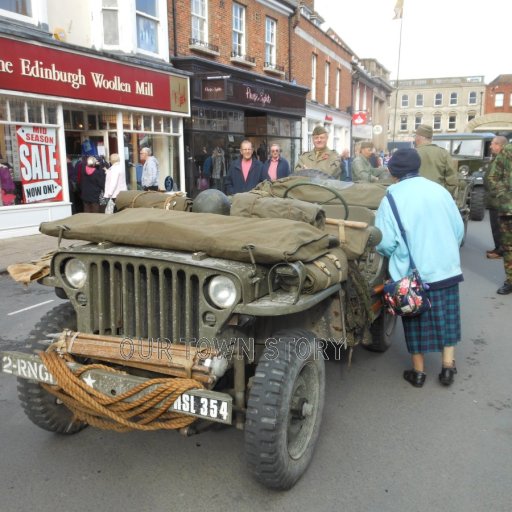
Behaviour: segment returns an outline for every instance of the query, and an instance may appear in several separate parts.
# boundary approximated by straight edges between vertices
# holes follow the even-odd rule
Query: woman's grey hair
[[[153,155],[152,154],[151,148],[147,147],[142,147],[140,151],[145,153],[149,156]]]

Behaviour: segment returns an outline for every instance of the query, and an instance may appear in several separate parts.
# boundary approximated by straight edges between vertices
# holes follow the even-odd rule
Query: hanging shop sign
[[[189,114],[189,85],[188,78],[113,61],[31,43],[0,37],[0,89],[33,93],[105,103],[118,104],[123,106]]]
[[[367,123],[367,113],[365,112],[358,112],[352,115],[352,123],[355,125],[366,125]]]
[[[63,200],[62,185],[62,175],[59,160],[56,128],[29,126],[16,126],[17,143],[24,203],[28,204],[40,202],[55,202]]]

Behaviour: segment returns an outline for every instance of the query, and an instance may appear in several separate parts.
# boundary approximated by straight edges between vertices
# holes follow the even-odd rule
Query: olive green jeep
[[[456,165],[460,179],[458,203],[461,210],[466,209],[468,219],[479,221],[483,220],[485,213],[485,194],[483,178],[492,156],[490,145],[496,134],[487,132],[483,133],[455,133],[434,135],[433,143],[446,149],[450,154]]]
[[[234,197],[230,215],[193,211],[177,211],[174,196],[156,192],[138,193],[128,198],[129,207],[112,215],[82,214],[41,225],[41,231],[55,237],[91,242],[56,250],[41,284],[54,287],[58,296],[67,300],[42,318],[30,335],[31,353],[3,352],[2,371],[18,377],[19,398],[26,415],[38,427],[61,434],[75,434],[88,425],[117,430],[170,428],[189,436],[219,424],[245,430],[245,455],[250,472],[264,485],[278,489],[291,488],[308,467],[319,433],[325,397],[325,361],[339,358],[358,344],[378,353],[388,349],[395,319],[384,309],[381,294],[387,270],[386,260],[375,251],[381,233],[373,226],[374,212],[386,188],[372,184],[316,183],[310,178],[296,177],[265,184],[256,199],[247,193],[252,216],[233,215],[248,208]],[[281,200],[288,218],[264,218]],[[152,207],[137,208],[136,201],[149,197]],[[202,204],[215,204],[225,214],[225,204],[217,199]],[[373,199],[365,205],[363,200],[373,188]],[[270,201],[256,212],[260,200]],[[313,223],[301,218],[312,213]]]

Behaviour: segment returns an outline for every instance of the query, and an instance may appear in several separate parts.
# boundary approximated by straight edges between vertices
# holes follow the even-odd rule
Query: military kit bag
[[[394,315],[411,317],[416,316],[430,309],[431,305],[428,295],[428,285],[423,282],[415,264],[408,245],[404,227],[403,226],[394,200],[389,191],[386,195],[408,250],[409,254],[411,272],[406,276],[396,281],[388,280],[384,285],[383,297],[388,310],[390,314]]]

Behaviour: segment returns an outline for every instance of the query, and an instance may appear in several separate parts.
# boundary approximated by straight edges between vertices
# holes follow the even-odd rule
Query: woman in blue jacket
[[[459,248],[463,238],[464,228],[461,216],[451,195],[440,185],[418,175],[421,161],[416,149],[402,149],[395,152],[387,166],[395,182],[388,191],[394,198],[400,218],[404,227],[409,247],[422,280],[429,285],[429,297],[432,305],[431,309],[415,317],[402,317],[407,348],[412,357],[413,369],[404,371],[403,378],[415,387],[422,387],[426,378],[424,370],[424,352],[442,352],[442,368],[438,378],[443,385],[452,385],[456,371],[454,356],[455,345],[461,340],[459,284],[463,279],[460,263]],[[376,250],[389,258],[389,274],[394,281],[406,276],[410,271],[409,252],[401,234],[387,198],[385,197],[378,208],[375,225],[382,231],[383,237]]]

